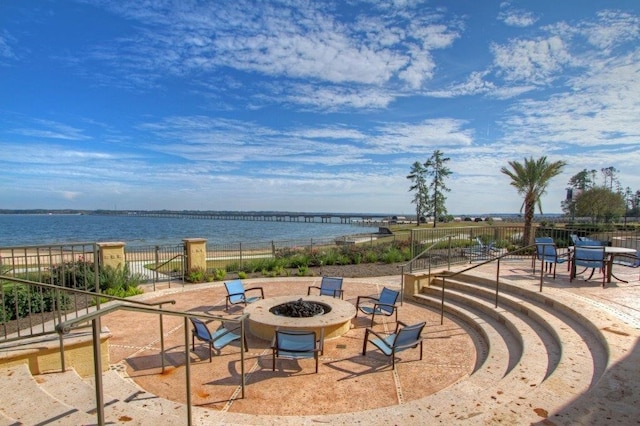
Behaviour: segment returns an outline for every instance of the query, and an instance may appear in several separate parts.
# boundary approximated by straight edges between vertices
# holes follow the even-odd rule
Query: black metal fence
[[[87,291],[93,291],[100,286],[98,263],[98,246],[94,243],[71,243],[58,245],[0,248],[0,274],[6,279],[0,279],[0,341],[53,332],[45,326],[51,319],[66,320],[87,312],[96,302],[86,295],[67,292],[63,289],[71,289]],[[19,280],[25,280],[58,286],[58,289],[21,284]]]
[[[159,246],[153,246],[125,247],[125,258],[130,272],[138,274],[143,282],[168,282],[170,286],[172,280],[184,280],[185,272],[185,248],[183,243]]]

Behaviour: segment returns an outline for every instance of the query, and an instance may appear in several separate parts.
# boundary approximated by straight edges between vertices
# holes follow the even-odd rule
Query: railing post
[[[545,267],[544,256],[541,264],[540,273],[540,277],[539,292],[542,292],[543,283],[543,279]]]
[[[101,426],[105,424],[104,405],[104,398],[103,391],[101,349],[100,343],[101,323],[100,316],[92,320],[93,344],[94,370],[95,383],[96,401],[96,406],[97,424]]]
[[[401,293],[400,297],[401,299],[400,303],[402,307],[403,306],[404,298],[404,265],[402,265],[401,268],[401,287],[400,291]]]
[[[155,293],[156,289],[156,284],[159,280],[159,271],[158,273],[159,265],[159,246],[155,245],[155,262],[154,275],[153,290]]]
[[[441,303],[441,325],[443,325],[444,319],[444,310],[445,290],[445,278],[443,275],[442,280],[442,284]]]
[[[188,325],[188,319],[185,315],[184,320],[184,332],[185,354],[185,360],[186,358],[185,367],[186,389],[187,417],[188,417],[187,422],[188,426],[192,426],[192,416],[191,393],[191,385],[190,362],[189,346]]]
[[[242,398],[245,399],[245,388],[246,384],[245,369],[245,334],[246,332],[245,327],[245,323],[244,319],[240,321],[241,335],[241,390]]]
[[[498,307],[499,289],[499,285],[500,267],[500,263],[501,259],[502,258],[498,257],[497,262],[496,282],[496,287],[495,306],[493,307],[497,308]]]
[[[159,315],[160,327],[160,334],[161,356],[161,363],[162,373],[166,372],[165,371],[165,351],[164,342],[163,321],[163,315],[161,314]],[[162,305],[160,305],[159,308],[162,309]]]

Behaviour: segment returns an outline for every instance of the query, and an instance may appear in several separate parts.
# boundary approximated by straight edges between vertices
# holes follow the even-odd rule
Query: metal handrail
[[[67,291],[73,293],[85,295],[93,297],[99,297],[105,299],[109,299],[109,301],[121,301],[133,304],[148,306],[160,306],[167,303],[175,304],[177,302],[174,299],[157,302],[146,302],[129,299],[111,295],[83,290],[57,285],[27,280],[4,275],[0,275],[0,280],[5,280],[35,286],[61,290]]]
[[[186,254],[178,254],[159,265],[157,265],[158,261],[157,256],[157,251],[156,254],[156,261],[155,259],[156,266],[153,268],[148,268],[155,273],[154,274],[153,290],[156,291],[156,282],[158,282],[158,270],[162,267],[176,259],[180,257],[185,258],[186,258]],[[182,277],[184,280],[184,267],[183,265],[182,272]]]
[[[409,272],[413,272],[413,263],[418,259],[431,250],[443,240],[449,240],[448,250],[450,254],[451,246],[451,239],[456,235],[447,235],[437,239],[429,246],[420,253],[415,256],[404,265],[402,267],[409,265]],[[447,266],[450,267],[450,255],[448,256],[449,261]]]
[[[443,240],[448,239],[449,243],[448,247],[447,264],[447,268],[449,269],[451,265],[451,240],[454,235],[447,235],[437,239],[429,246],[420,253],[414,257],[406,263],[401,266],[401,285],[400,290],[401,294],[400,297],[401,305],[403,305],[404,299],[404,274],[405,266],[409,265],[409,273],[413,272],[413,263],[418,259],[431,250]],[[429,262],[428,274],[432,273],[431,272],[431,262]]]
[[[441,304],[441,326],[444,321],[444,308],[446,284],[446,278],[451,278],[492,262],[497,262],[496,278],[495,301],[494,307],[498,308],[499,291],[500,262],[502,258],[530,250],[531,248],[536,247],[536,244],[532,244],[497,256],[482,262],[473,265],[458,271],[453,272],[448,270],[440,272],[434,274],[434,278],[442,277]],[[540,293],[542,290],[544,268],[541,268],[540,283]]]
[[[42,283],[3,275],[0,275],[0,280],[4,280],[32,286],[48,288],[52,289],[58,292],[63,291],[73,294],[83,295],[97,299],[96,310],[101,310],[100,301],[103,298],[112,301],[126,302],[130,304],[145,306],[157,306],[161,308],[166,304],[174,304],[177,302],[173,299],[154,302],[148,302],[140,301],[94,292],[66,287],[53,284]],[[60,342],[61,370],[66,372],[66,365],[63,342],[61,338]],[[162,317],[160,315],[160,341],[161,351],[164,352],[164,331]],[[162,371],[165,372],[165,360],[162,356]],[[19,335],[16,339],[8,339],[5,341],[20,340],[24,338]],[[53,334],[44,332],[37,335]],[[60,316],[58,316],[59,323],[62,322]],[[28,336],[33,337],[34,335]]]
[[[104,408],[104,396],[102,380],[101,352],[99,339],[100,335],[100,321],[103,316],[121,310],[161,315],[165,314],[184,318],[184,334],[186,367],[186,398],[188,425],[192,425],[191,382],[188,325],[189,317],[196,317],[205,319],[240,323],[241,337],[241,353],[241,397],[245,398],[245,388],[246,384],[245,369],[245,320],[250,315],[244,314],[237,317],[222,317],[201,313],[166,310],[143,306],[130,305],[126,303],[117,303],[105,308],[84,315],[75,319],[62,322],[56,325],[56,330],[61,336],[69,333],[71,329],[80,326],[88,321],[92,321],[93,336],[92,340],[93,346],[94,370],[96,393],[96,406],[97,424],[105,425]],[[164,360],[164,349],[160,357]]]

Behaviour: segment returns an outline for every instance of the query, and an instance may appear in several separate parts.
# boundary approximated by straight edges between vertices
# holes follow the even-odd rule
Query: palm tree
[[[524,208],[524,228],[523,243],[525,246],[531,243],[531,229],[535,211],[536,204],[542,214],[541,198],[545,193],[550,180],[554,177],[561,173],[566,164],[564,161],[558,161],[551,163],[546,162],[548,157],[544,156],[536,160],[531,157],[528,159],[524,158],[524,164],[517,161],[509,161],[510,168],[502,167],[501,172],[511,178],[511,185],[516,188],[519,194],[524,196],[523,204],[520,211]]]

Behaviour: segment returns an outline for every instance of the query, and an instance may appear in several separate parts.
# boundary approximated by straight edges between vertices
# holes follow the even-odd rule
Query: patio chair
[[[245,289],[242,281],[238,279],[226,282],[225,283],[225,287],[227,291],[227,296],[225,302],[227,311],[230,305],[243,303],[245,306],[248,304],[264,298],[264,293],[262,287],[256,287]],[[260,291],[260,296],[255,296],[247,297],[246,293],[250,291]]]
[[[568,253],[562,254],[558,254],[557,248],[551,237],[540,237],[535,239],[536,247],[536,254],[533,259],[533,272],[535,275],[535,267],[536,259],[541,262],[545,271],[550,272],[553,268],[553,277],[555,280],[556,274],[556,270],[557,264],[565,263],[568,259]]]
[[[636,255],[630,254],[616,254],[613,259],[612,264],[618,265],[631,268],[640,268],[640,250],[637,250]],[[627,283],[628,281],[620,279],[621,278],[616,277],[617,280]],[[639,275],[639,281],[640,279],[640,273]]]
[[[190,320],[194,328],[192,330],[192,351],[195,351],[195,339],[209,344],[209,361],[211,362],[214,348],[219,354],[221,349],[235,340],[240,340],[242,336],[240,334],[234,333],[240,330],[240,324],[231,329],[225,328],[224,323],[214,332],[212,333],[203,321],[194,317],[189,317]],[[247,353],[248,348],[245,335],[244,348]]]
[[[371,326],[374,326],[375,314],[389,316],[395,314],[395,320],[398,321],[397,314],[397,309],[396,302],[399,296],[399,292],[384,287],[378,297],[366,296],[358,296],[357,298],[356,309],[368,315],[371,315]],[[362,302],[366,303],[361,306]]]
[[[276,358],[300,359],[315,358],[315,372],[318,372],[318,355],[321,350],[321,343],[318,339],[315,331],[286,330],[276,329],[271,346],[272,352],[272,370],[275,371]]]
[[[571,267],[570,282],[576,277],[577,266],[581,266],[585,268],[583,272],[590,268],[592,269],[591,273],[586,280],[591,279],[595,272],[596,267],[603,273],[602,286],[605,286],[606,273],[605,246],[585,246],[579,245],[574,247],[571,261],[572,263]]]
[[[494,246],[496,241],[492,241],[485,245],[479,237],[475,237],[476,244],[470,247],[461,249],[463,254],[472,258],[482,257],[486,257],[498,250]]]
[[[343,277],[322,277],[320,287],[316,286],[308,286],[308,295],[311,295],[311,288],[319,289],[319,294],[334,297],[338,297],[343,298],[343,289],[342,291]]]
[[[423,339],[421,336],[422,331],[427,323],[423,322],[410,326],[398,320],[394,333],[385,336],[376,332],[369,328],[366,329],[362,355],[366,355],[367,344],[369,341],[375,346],[382,351],[383,354],[392,358],[392,369],[395,369],[395,353],[408,349],[420,346],[420,361],[423,357]]]

